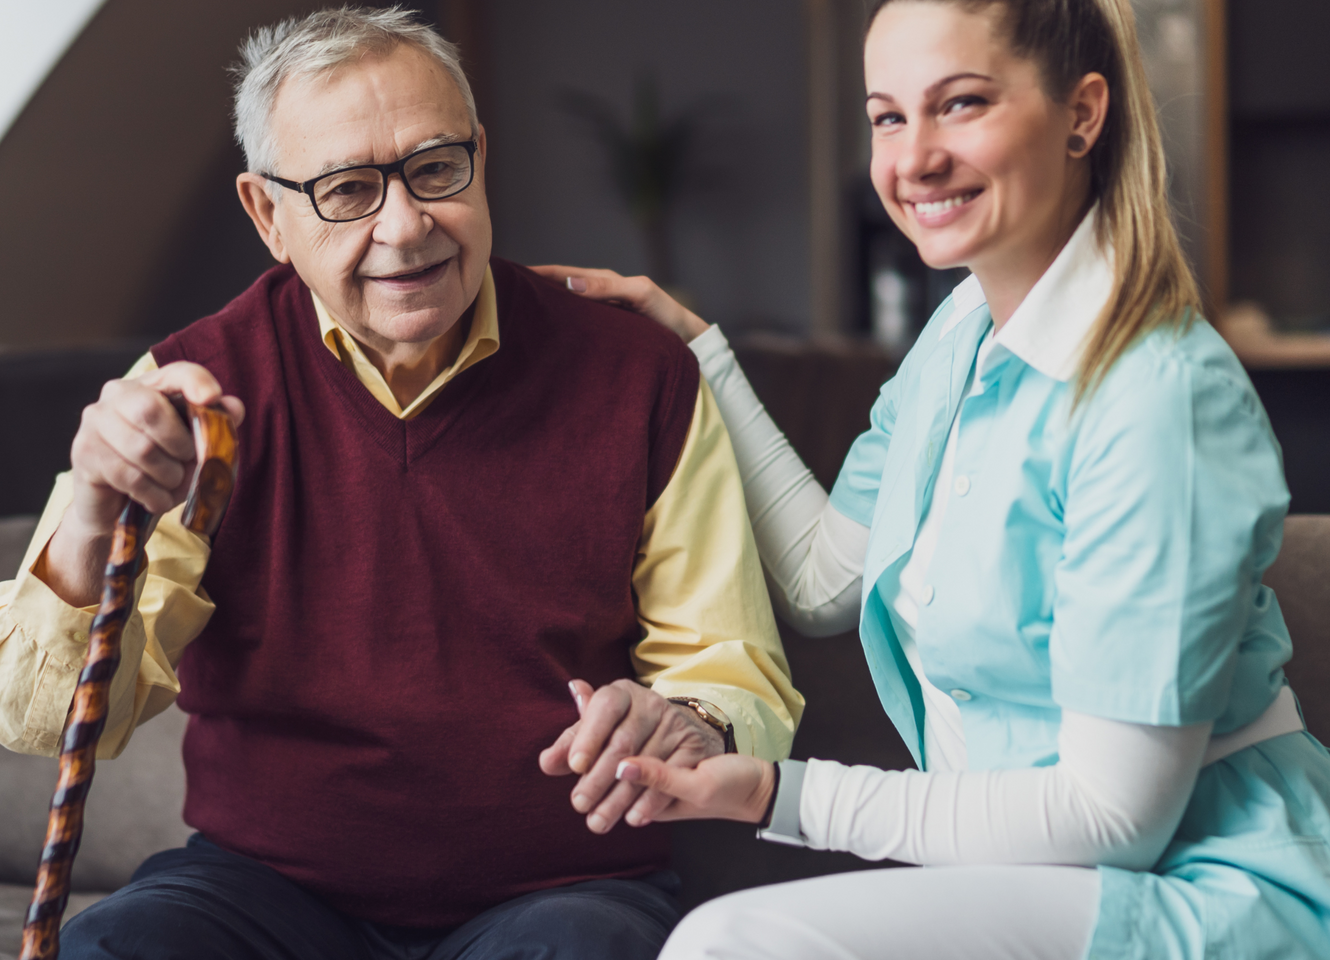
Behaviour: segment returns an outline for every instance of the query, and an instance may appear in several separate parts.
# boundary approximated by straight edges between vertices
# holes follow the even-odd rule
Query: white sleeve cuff
[[[778,766],[780,775],[770,825],[757,831],[757,838],[786,845],[802,847],[807,845],[800,827],[800,809],[803,783],[807,765],[804,761],[784,760]]]

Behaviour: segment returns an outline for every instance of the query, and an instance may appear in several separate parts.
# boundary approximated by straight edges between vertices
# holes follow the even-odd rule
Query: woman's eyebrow
[[[974,72],[963,72],[948,76],[935,82],[926,89],[924,93],[925,99],[932,99],[944,87],[954,82],[965,79],[977,79],[992,82],[994,78],[988,75]],[[871,91],[867,95],[866,100],[878,99],[890,102],[896,102],[894,97],[887,93]]]

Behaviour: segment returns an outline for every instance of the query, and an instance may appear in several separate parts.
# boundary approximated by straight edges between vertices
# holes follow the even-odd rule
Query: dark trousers
[[[536,892],[501,904],[455,929],[423,930],[374,924],[342,914],[263,864],[223,850],[196,833],[185,848],[165,851],[148,859],[136,872],[130,884],[74,917],[61,933],[62,960],[177,960],[557,960],[654,960],[679,916],[673,895],[678,879],[668,872],[640,880],[598,880]]]

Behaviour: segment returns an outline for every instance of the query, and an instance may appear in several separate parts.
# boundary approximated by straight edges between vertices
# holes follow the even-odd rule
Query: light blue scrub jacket
[[[1279,449],[1251,382],[1227,345],[1205,321],[1147,336],[1118,361],[1100,387],[1073,412],[1073,383],[1047,375],[1007,350],[986,367],[975,391],[964,397],[980,342],[993,323],[986,305],[957,318],[950,299],[942,305],[872,409],[871,428],[854,444],[831,496],[838,511],[872,528],[865,568],[861,636],[881,701],[922,767],[924,700],[882,602],[907,561],[938,472],[953,416],[961,416],[954,473],[971,481],[964,496],[952,495],[928,576],[933,598],[920,609],[916,643],[927,677],[958,700],[971,770],[1018,768],[1055,763],[1062,708],[1133,723],[1176,725],[1213,721],[1216,735],[1232,731],[1259,717],[1285,683],[1282,667],[1293,650],[1276,598],[1260,577],[1278,553],[1288,500]],[[1150,873],[1103,867],[1100,912],[1088,956],[1096,958],[1330,958],[1330,754],[1306,732],[1261,742],[1203,769],[1179,831]]]

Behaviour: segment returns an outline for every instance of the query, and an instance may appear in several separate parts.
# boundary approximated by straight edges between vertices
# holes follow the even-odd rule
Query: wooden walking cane
[[[19,960],[54,960],[59,954],[59,929],[69,894],[72,867],[82,834],[84,805],[94,772],[96,749],[106,721],[111,683],[119,664],[121,632],[132,611],[135,581],[144,555],[143,546],[153,518],[144,507],[130,499],[117,521],[105,576],[101,602],[91,630],[84,668],[79,678],[62,743],[58,779],[51,806],[45,842],[32,902],[27,914]],[[193,429],[198,462],[181,519],[186,528],[209,537],[216,532],[234,486],[238,450],[232,421],[220,405],[201,408],[176,397],[171,401]]]

